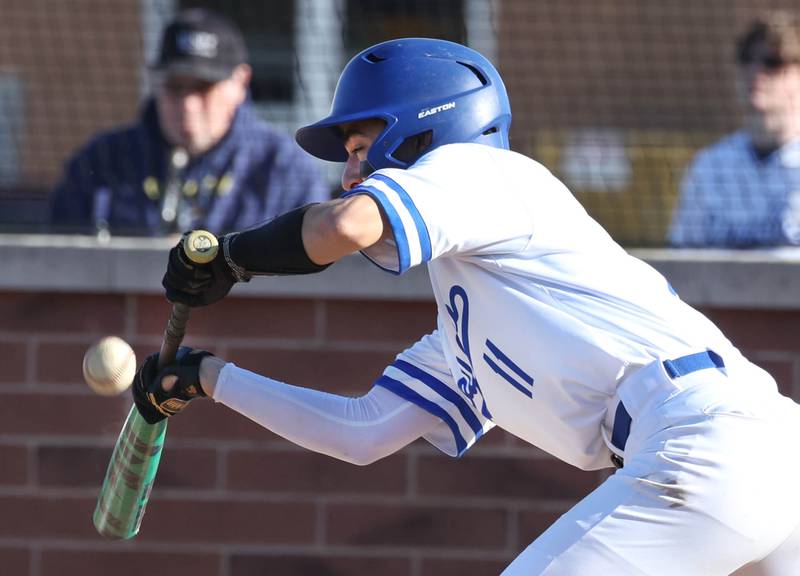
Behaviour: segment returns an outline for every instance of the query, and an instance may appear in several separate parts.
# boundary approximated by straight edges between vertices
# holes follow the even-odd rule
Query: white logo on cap
[[[217,55],[218,39],[216,35],[210,32],[194,31],[182,31],[177,35],[176,42],[178,49],[182,52],[190,55],[208,58],[212,58]]]

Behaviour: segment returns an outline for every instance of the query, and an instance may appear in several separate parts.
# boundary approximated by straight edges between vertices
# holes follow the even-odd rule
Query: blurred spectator
[[[151,70],[155,94],[146,101],[137,123],[97,135],[68,163],[63,180],[54,191],[51,206],[52,231],[158,235],[202,227],[216,233],[248,227],[298,206],[329,198],[328,189],[311,160],[289,136],[277,132],[257,118],[247,95],[251,72],[242,33],[230,22],[218,14],[196,8],[181,13],[164,31],[159,59]]]
[[[674,215],[668,239],[675,246],[749,247],[800,244],[800,17],[787,12],[773,11],[756,20],[738,42],[739,87],[745,109],[744,124],[741,129],[699,152],[684,177],[678,209]]]

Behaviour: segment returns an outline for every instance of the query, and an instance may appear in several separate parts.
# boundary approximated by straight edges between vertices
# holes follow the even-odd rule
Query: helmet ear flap
[[[425,131],[415,134],[406,138],[394,151],[391,155],[393,158],[407,165],[411,165],[429,149],[433,140],[433,130],[430,129]]]

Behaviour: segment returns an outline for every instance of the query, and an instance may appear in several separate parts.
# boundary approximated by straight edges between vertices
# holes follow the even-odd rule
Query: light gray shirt
[[[763,158],[756,154],[749,135],[743,130],[729,135],[699,152],[684,176],[679,203],[668,234],[668,242],[675,246],[743,247],[800,244],[800,139],[793,141]]]

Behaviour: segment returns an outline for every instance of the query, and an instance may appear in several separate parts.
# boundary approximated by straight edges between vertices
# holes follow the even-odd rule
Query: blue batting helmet
[[[443,40],[419,38],[405,38],[380,43],[359,53],[345,67],[338,81],[329,115],[316,123],[300,128],[296,134],[297,143],[309,153],[324,160],[343,162],[348,158],[338,126],[344,123],[369,119],[383,119],[386,123],[384,130],[372,144],[366,159],[374,170],[388,167],[407,168],[426,152],[449,143],[475,142],[508,149],[508,132],[511,114],[507,93],[499,73],[487,59],[474,50],[459,44]]]

